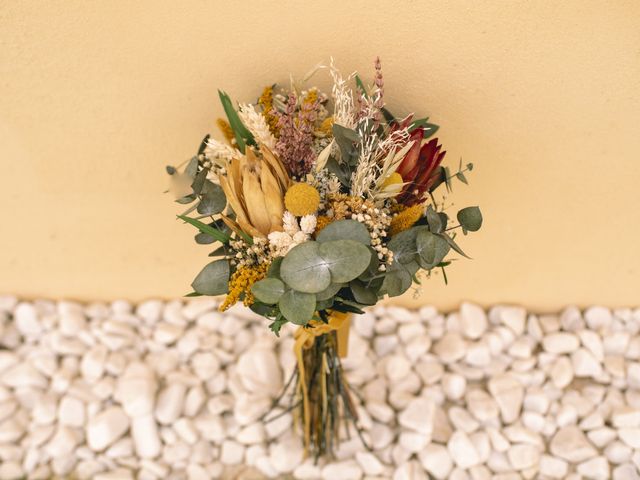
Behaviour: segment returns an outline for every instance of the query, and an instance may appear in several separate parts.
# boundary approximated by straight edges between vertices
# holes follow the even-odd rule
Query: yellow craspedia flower
[[[320,200],[320,195],[317,189],[306,183],[294,183],[286,192],[284,200],[286,209],[294,215],[297,216],[302,216],[312,214],[316,212],[319,206]]]
[[[391,221],[389,232],[391,236],[395,235],[412,227],[422,216],[424,212],[424,206],[421,204],[416,204],[403,210],[394,217]]]

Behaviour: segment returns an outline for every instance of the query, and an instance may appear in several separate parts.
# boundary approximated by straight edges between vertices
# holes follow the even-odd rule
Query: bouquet
[[[422,278],[440,271],[446,282],[446,269],[454,260],[449,254],[466,255],[457,243],[457,233],[476,232],[483,224],[478,206],[463,207],[452,219],[444,203],[455,179],[467,184],[465,173],[473,169],[471,162],[452,172],[442,164],[445,152],[434,135],[439,126],[413,114],[397,117],[385,106],[385,91],[380,61],[376,58],[373,81],[368,86],[356,73],[344,78],[333,64],[316,67],[308,76],[287,86],[268,85],[254,104],[234,104],[225,92],[218,91],[227,118],[217,120],[227,142],[217,141],[206,135],[195,156],[183,164],[185,168],[167,167],[178,203],[190,205],[179,218],[197,228],[196,243],[218,246],[208,255],[215,258],[194,278],[192,295],[227,295],[220,308],[225,310],[238,301],[270,321],[269,327],[277,336],[285,323],[298,325],[295,335],[296,368],[278,403],[289,393],[289,408],[295,411],[301,427],[306,451],[317,456],[332,452],[340,437],[341,418],[358,427],[351,393],[339,361],[346,353],[349,317],[384,298],[398,296],[420,284]],[[329,95],[306,83],[320,70],[328,70],[333,83]]]

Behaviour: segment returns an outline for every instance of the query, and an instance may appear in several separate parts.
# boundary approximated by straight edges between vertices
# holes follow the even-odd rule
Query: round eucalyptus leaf
[[[288,252],[280,264],[280,278],[290,287],[300,292],[311,293],[317,293],[326,289],[331,283],[331,274],[327,262],[320,253],[320,244],[314,241],[310,241],[298,245]]]
[[[281,280],[274,278],[266,278],[253,284],[251,290],[256,299],[263,303],[272,305],[277,303],[285,292],[286,288],[284,284]]]
[[[276,257],[271,263],[271,265],[270,265],[267,273],[267,277],[278,278],[280,278],[280,268],[283,258],[284,257]]]
[[[449,251],[450,247],[446,240],[440,236],[425,230],[421,230],[418,234],[416,239],[416,243],[418,254],[417,260],[421,267],[426,269],[430,269],[441,263],[444,258]]]
[[[343,283],[348,282],[356,278],[365,271],[369,265],[371,256],[369,249],[363,244],[353,240],[336,240],[320,244],[320,248],[319,253],[325,261],[327,266],[330,271],[331,281],[335,283]]]
[[[388,244],[388,248],[394,252],[394,259],[401,263],[408,263],[414,260],[417,252],[416,243],[416,237],[421,230],[429,230],[424,226],[416,226],[397,234],[392,237]]]
[[[344,220],[339,220],[329,224],[321,230],[317,237],[317,241],[322,243],[325,242],[337,240],[353,240],[368,245],[370,244],[370,236],[366,226],[362,223],[355,220],[348,219]]]
[[[378,258],[377,253],[372,247],[368,247],[371,256],[369,266],[365,270],[358,278],[366,281],[372,279],[378,275],[379,271],[380,261]]]
[[[285,318],[291,322],[298,325],[306,325],[311,319],[316,309],[316,298],[314,294],[301,292],[293,290],[287,290],[281,297],[278,303],[280,311]]]
[[[228,292],[228,285],[230,274],[230,268],[228,260],[216,260],[206,265],[193,281],[191,285],[195,292],[204,295],[220,295]]]
[[[377,294],[374,290],[370,288],[364,283],[360,281],[355,280],[355,281],[350,282],[349,286],[356,301],[363,305],[374,305],[378,300]]]
[[[331,285],[321,292],[316,294],[316,301],[324,301],[329,299],[335,296],[338,292],[344,285],[340,283],[332,283]]]
[[[197,208],[198,213],[202,215],[214,215],[223,211],[227,203],[225,194],[220,185],[214,183],[209,180],[205,180],[204,184],[201,189],[200,193],[202,196],[201,200]]]
[[[472,231],[473,232],[478,231],[481,227],[483,219],[480,209],[476,206],[470,206],[458,211],[457,218],[460,224],[464,230]]]
[[[412,283],[412,276],[405,270],[399,269],[397,270],[389,271],[385,276],[381,289],[382,292],[386,292],[391,297],[399,296],[409,289]]]

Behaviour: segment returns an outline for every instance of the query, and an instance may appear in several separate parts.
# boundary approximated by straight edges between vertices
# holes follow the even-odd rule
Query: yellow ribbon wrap
[[[341,312],[332,312],[329,317],[329,322],[325,323],[321,321],[313,320],[309,322],[308,327],[299,327],[294,334],[294,351],[297,360],[299,373],[298,384],[302,396],[304,420],[304,434],[305,456],[308,452],[310,442],[311,420],[308,391],[305,374],[303,351],[311,348],[316,337],[336,331],[337,333],[337,347],[339,356],[344,357],[347,355],[350,320],[350,314]]]

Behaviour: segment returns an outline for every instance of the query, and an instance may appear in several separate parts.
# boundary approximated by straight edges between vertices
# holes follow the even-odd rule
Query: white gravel
[[[496,306],[488,312],[473,304],[463,304],[459,310],[444,316],[429,306],[416,311],[380,306],[354,320],[350,341],[350,353],[344,364],[349,380],[362,397],[358,409],[365,436],[375,449],[368,453],[356,438],[344,439],[333,462],[305,460],[288,412],[269,424],[259,422],[295,365],[290,327],[277,339],[267,330],[267,321],[239,307],[221,315],[214,300],[150,301],[134,306],[125,301],[91,305],[45,301],[21,302],[10,296],[0,296],[0,480],[66,478],[106,480],[294,478],[331,480],[386,479],[508,480],[513,479],[640,479],[640,310],[592,308],[582,312],[572,306],[557,315],[533,315],[518,307]]]

